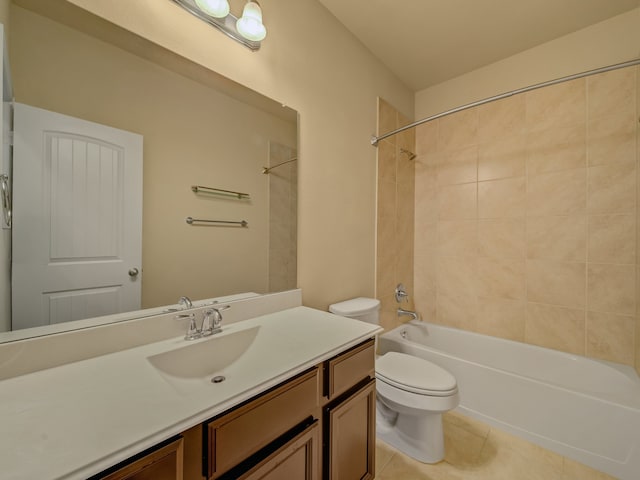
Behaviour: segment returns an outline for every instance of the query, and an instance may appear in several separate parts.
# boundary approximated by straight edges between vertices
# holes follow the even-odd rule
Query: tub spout
[[[397,312],[398,316],[409,316],[414,320],[419,320],[419,316],[417,312],[403,309],[398,307]]]

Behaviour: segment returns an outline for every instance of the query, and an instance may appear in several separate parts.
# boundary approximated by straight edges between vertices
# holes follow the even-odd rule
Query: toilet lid
[[[375,365],[376,375],[380,380],[404,390],[427,395],[442,396],[453,393],[457,390],[456,380],[454,376],[439,366],[421,358],[397,352],[389,352],[377,359]]]

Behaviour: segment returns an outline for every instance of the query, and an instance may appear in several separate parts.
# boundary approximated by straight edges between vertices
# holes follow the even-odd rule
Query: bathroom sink
[[[248,352],[256,337],[260,328],[258,325],[250,328],[227,333],[223,332],[205,339],[195,341],[191,343],[185,342],[185,346],[147,357],[149,362],[167,381],[175,386],[179,387],[186,382],[203,381],[209,382],[214,376],[225,374],[224,370],[240,360]]]

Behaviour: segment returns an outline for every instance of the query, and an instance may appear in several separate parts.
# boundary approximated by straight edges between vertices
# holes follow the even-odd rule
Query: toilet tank
[[[332,313],[346,317],[352,318],[374,324],[379,324],[379,319],[380,301],[372,298],[359,297],[330,305],[328,310]]]

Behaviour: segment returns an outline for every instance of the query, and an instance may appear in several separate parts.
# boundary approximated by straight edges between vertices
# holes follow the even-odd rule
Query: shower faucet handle
[[[397,303],[401,303],[403,301],[408,301],[408,294],[403,284],[401,283],[399,284],[398,284],[395,290],[395,298]]]

